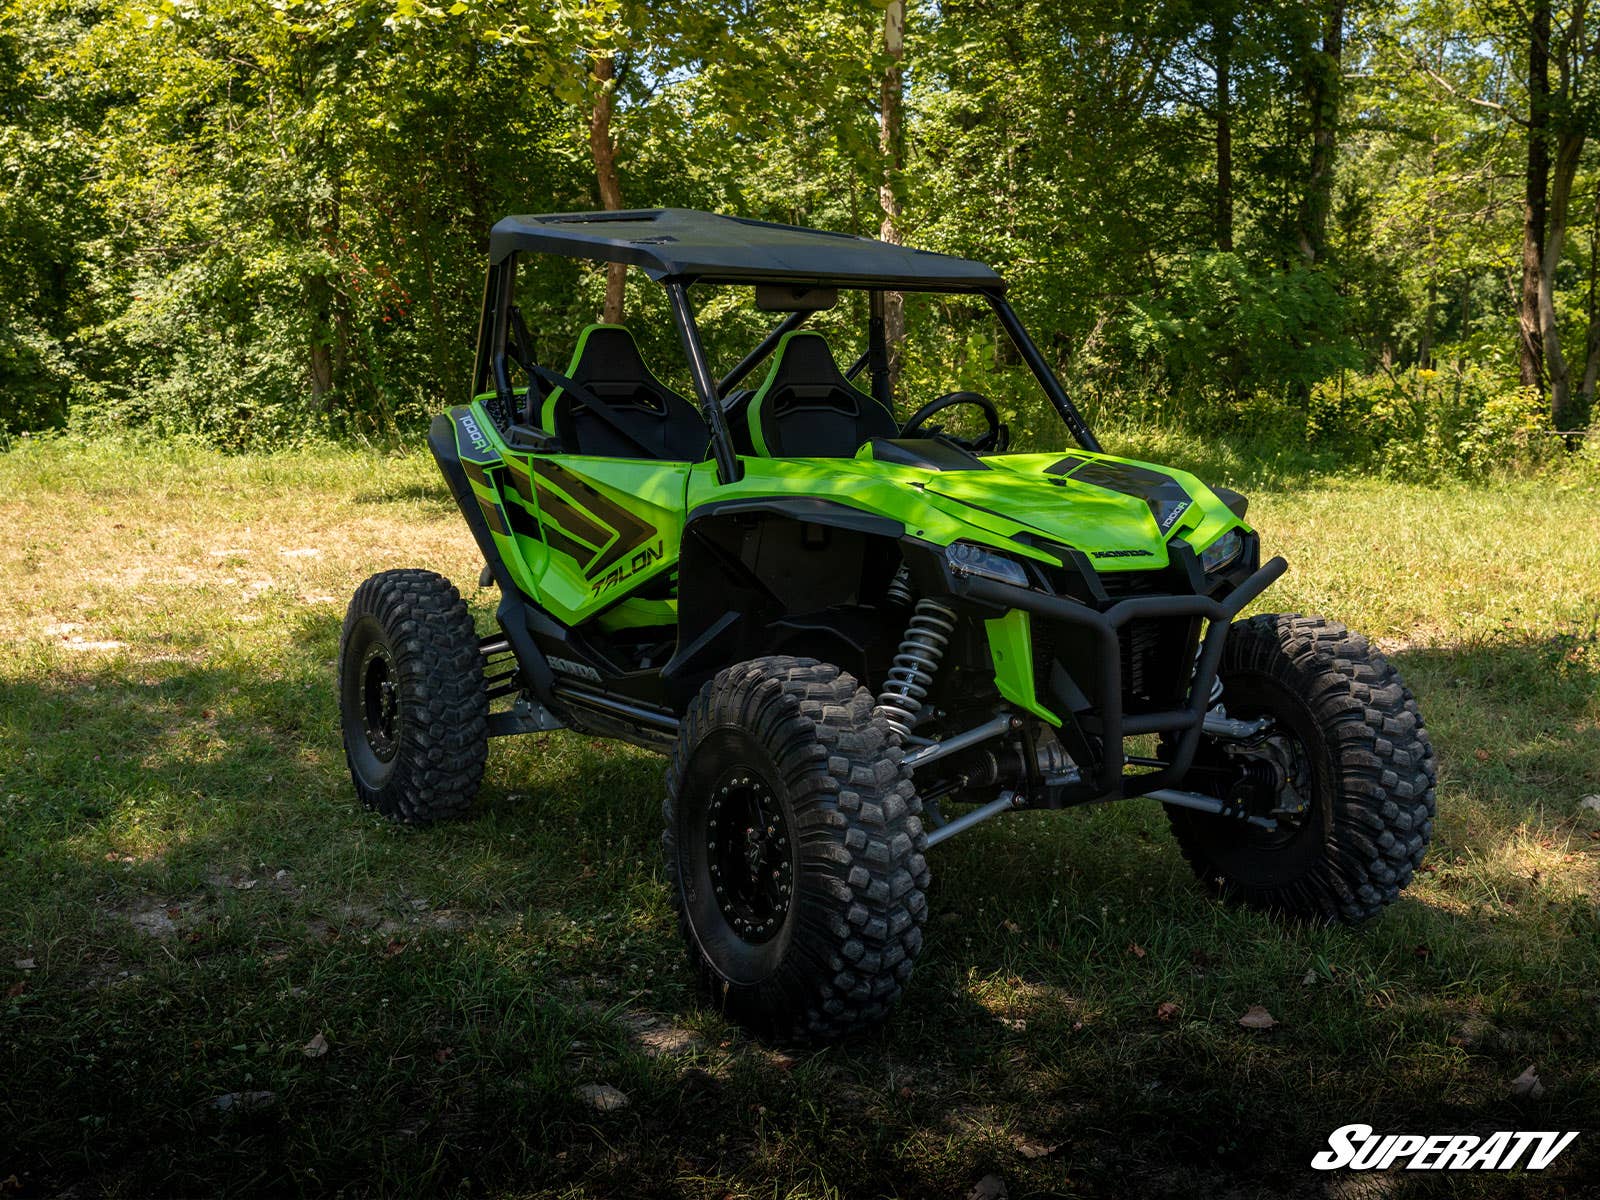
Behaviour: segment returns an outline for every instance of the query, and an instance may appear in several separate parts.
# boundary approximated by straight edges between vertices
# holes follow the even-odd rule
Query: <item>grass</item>
[[[1600,483],[1580,475],[1429,488],[1334,478],[1286,480],[1237,460],[1209,464],[1253,496],[1252,519],[1293,570],[1268,596],[1274,608],[1330,614],[1379,638],[1417,691],[1441,756],[1438,832],[1423,872],[1400,904],[1364,930],[1292,928],[1212,903],[1187,875],[1153,804],[998,820],[935,851],[929,944],[906,1002],[884,1030],[831,1049],[775,1051],[744,1037],[691,990],[658,865],[660,760],[569,733],[495,744],[476,820],[419,832],[393,827],[354,806],[338,742],[330,675],[344,599],[369,571],[418,564],[470,582],[479,570],[470,539],[425,459],[346,453],[229,459],[195,451],[45,443],[0,455],[0,748],[0,1195],[379,1194],[686,1196],[963,1195],[990,1173],[1017,1195],[1324,1194],[1308,1163],[1334,1127],[1358,1120],[1398,1133],[1577,1128],[1585,1133],[1544,1176],[1451,1179],[1467,1193],[1584,1194],[1600,1170],[1600,815],[1579,808],[1600,786]],[[598,1113],[578,1089],[603,1082],[627,1093],[627,1108]],[[1435,1194],[1447,1180],[1393,1177],[1371,1195]],[[1538,1099],[1512,1097],[1511,1080],[1533,1064],[1547,1091]],[[1237,1024],[1254,1003],[1280,1022],[1265,1032]],[[468,591],[485,625],[490,595]]]

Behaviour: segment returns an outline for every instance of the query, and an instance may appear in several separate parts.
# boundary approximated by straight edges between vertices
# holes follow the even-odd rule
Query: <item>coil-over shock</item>
[[[938,601],[925,598],[918,602],[880,694],[875,711],[903,738],[909,735],[919,716],[957,622],[955,610]]]

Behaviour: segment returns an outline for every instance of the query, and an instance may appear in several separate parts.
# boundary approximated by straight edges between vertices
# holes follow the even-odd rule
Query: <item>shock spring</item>
[[[926,598],[918,602],[879,697],[875,712],[903,737],[909,734],[917,721],[957,621],[956,612],[945,604]]]

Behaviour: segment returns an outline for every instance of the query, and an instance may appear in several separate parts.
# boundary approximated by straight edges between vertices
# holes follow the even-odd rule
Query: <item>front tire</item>
[[[400,822],[419,824],[468,814],[480,784],[487,754],[488,702],[477,636],[472,618],[455,587],[445,577],[423,570],[394,570],[373,575],[358,588],[347,610],[339,643],[339,683],[343,745],[355,788],[364,805]]]
[[[1238,718],[1272,717],[1274,730],[1254,765],[1290,782],[1276,794],[1278,831],[1270,832],[1191,809],[1166,807],[1178,846],[1198,877],[1226,898],[1296,918],[1322,922],[1361,923],[1398,898],[1420,864],[1430,839],[1435,808],[1436,759],[1415,700],[1394,668],[1362,636],[1324,618],[1264,614],[1230,626],[1219,670],[1228,714]],[[1214,795],[1236,761],[1216,742],[1203,739],[1186,787]]]
[[[761,1035],[830,1041],[881,1020],[900,996],[921,946],[929,876],[918,800],[893,733],[873,714],[873,696],[837,667],[806,658],[768,657],[728,667],[703,688],[685,715],[667,774],[664,843],[672,893],[693,968],[724,1012]]]

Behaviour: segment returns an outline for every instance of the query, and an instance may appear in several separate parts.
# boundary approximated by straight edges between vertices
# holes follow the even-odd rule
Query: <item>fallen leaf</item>
[[[442,1065],[448,1061],[453,1055],[453,1049],[448,1047],[441,1047],[435,1051],[433,1056],[436,1063]]]
[[[1177,1002],[1166,1001],[1159,1004],[1156,1009],[1156,1015],[1159,1020],[1165,1022],[1171,1022],[1178,1016],[1181,1010]]]
[[[1128,952],[1138,959],[1142,959],[1146,957],[1147,951],[1141,946],[1136,943],[1130,942],[1127,948]]]
[[[579,1097],[597,1111],[602,1112],[618,1111],[628,1106],[629,1098],[619,1089],[607,1084],[587,1084],[578,1089]]]
[[[1479,748],[1474,752],[1474,756],[1478,762],[1487,762],[1491,756],[1486,749]]]
[[[13,999],[22,995],[26,990],[27,985],[25,981],[17,981],[6,989],[6,998]]]
[[[1430,947],[1425,944],[1418,944],[1413,949],[1412,953],[1416,958],[1425,960],[1431,956],[1432,952]]]
[[[1046,1157],[1058,1150],[1061,1144],[1046,1145],[1028,1140],[1019,1136],[1014,1139],[1014,1144],[1019,1152],[1027,1159],[1037,1159]]]
[[[1537,1100],[1545,1093],[1545,1089],[1535,1071],[1535,1066],[1531,1064],[1510,1084],[1510,1092],[1513,1097]]]
[[[908,1101],[912,1099],[914,1095],[913,1090],[907,1085],[903,1085],[898,1091],[898,1097],[903,1101]]]
[[[1015,935],[1021,932],[1020,926],[1014,921],[1007,919],[1002,922],[1002,927],[1009,933]]]
[[[1318,981],[1318,976],[1315,970],[1308,970],[1303,977],[1301,982],[1303,986],[1314,986]]]
[[[1027,1027],[1027,1023],[1026,1019],[1001,1016],[998,1018],[1000,1023],[1012,1031],[1021,1032],[1025,1031]]]
[[[968,1200],[1008,1200],[1008,1190],[1004,1181],[999,1176],[991,1174],[983,1177],[979,1180],[968,1195]]]
[[[386,946],[386,955],[392,957],[403,953],[406,947],[404,943],[395,939],[391,939]]]
[[[1248,1029],[1263,1030],[1270,1029],[1279,1023],[1262,1005],[1251,1005],[1239,1019],[1238,1024]]]
[[[303,1046],[303,1054],[309,1058],[319,1058],[327,1054],[330,1047],[323,1033],[319,1032]]]
[[[253,890],[257,885],[257,880],[253,879],[237,879],[231,882],[231,886],[237,890]]]
[[[14,965],[17,969],[24,970],[34,970],[36,966],[35,958],[30,957],[18,958],[14,960]]]

